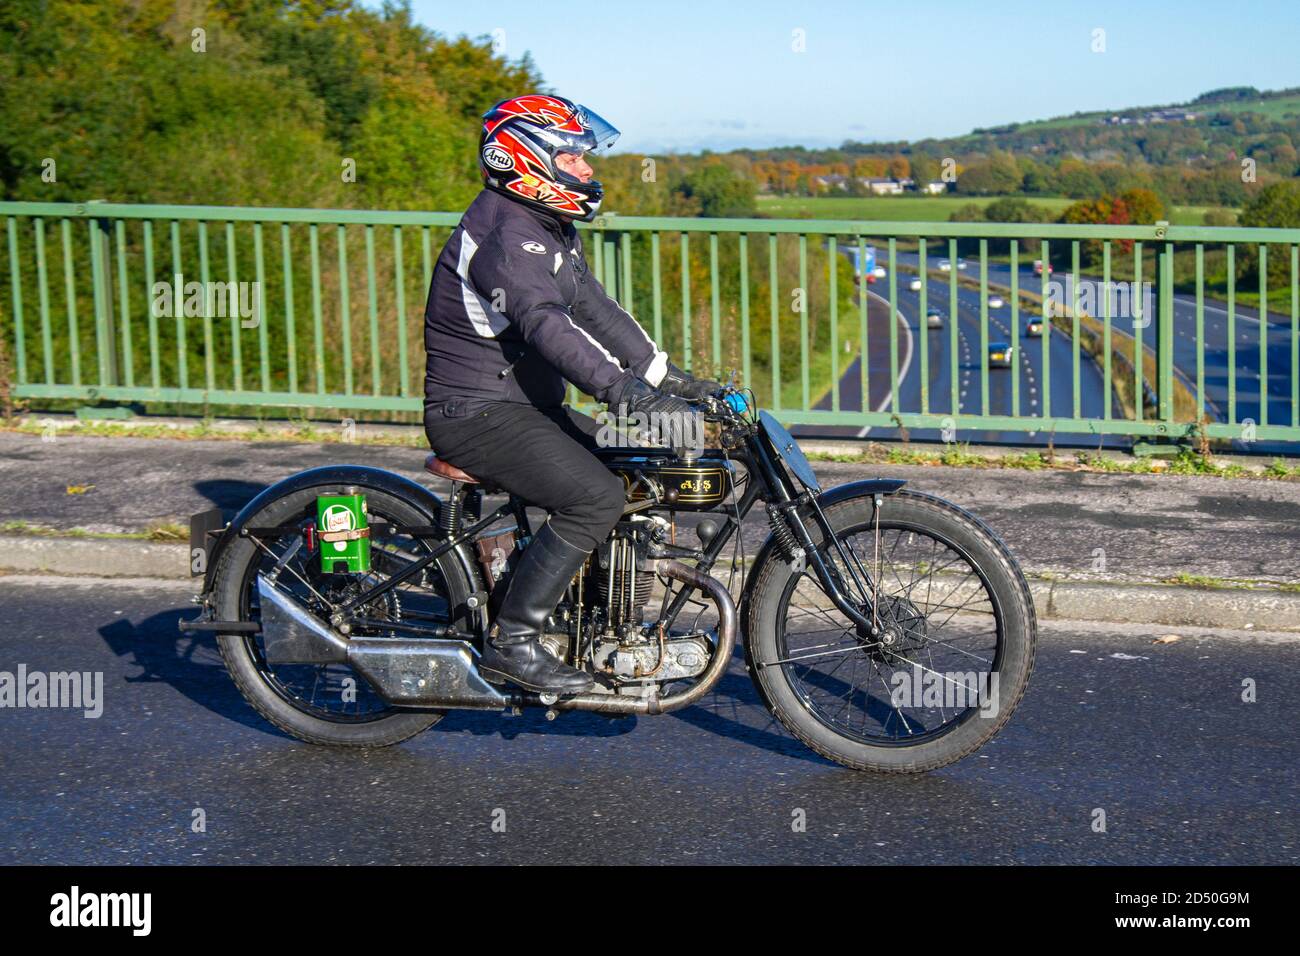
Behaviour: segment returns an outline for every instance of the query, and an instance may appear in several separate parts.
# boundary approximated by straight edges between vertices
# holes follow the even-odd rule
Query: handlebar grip
[[[724,400],[729,407],[734,411],[740,414],[746,413],[749,409],[749,404],[745,396],[739,392],[733,392],[726,395]]]

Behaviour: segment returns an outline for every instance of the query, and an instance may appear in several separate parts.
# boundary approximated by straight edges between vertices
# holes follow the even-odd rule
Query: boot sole
[[[560,687],[548,687],[532,684],[513,676],[480,664],[479,669],[482,676],[491,683],[499,685],[510,684],[538,693],[552,693],[564,696],[571,696],[583,693],[594,685],[594,680],[589,682],[580,689],[571,689]]]

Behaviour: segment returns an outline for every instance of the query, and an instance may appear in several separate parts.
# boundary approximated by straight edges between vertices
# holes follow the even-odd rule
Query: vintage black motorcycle
[[[540,695],[486,681],[475,666],[495,608],[532,533],[524,502],[515,497],[483,515],[483,497],[496,491],[430,454],[426,469],[452,483],[445,499],[420,484],[381,469],[344,464],[303,471],[262,492],[227,523],[214,510],[192,519],[193,569],[204,574],[200,617],[180,628],[215,632],[230,676],[254,709],[285,732],[311,743],[358,746],[394,745],[435,724],[448,709],[475,708],[518,714],[525,705],[619,716],[669,713],[701,701],[717,686],[742,638],[745,664],[765,706],[790,732],[818,753],[850,768],[890,773],[931,771],[971,753],[1001,730],[1025,692],[1036,648],[1036,618],[1030,594],[1014,556],[981,520],[940,498],[905,490],[902,479],[869,479],[823,490],[797,442],[775,418],[731,386],[697,407],[718,446],[695,451],[625,445],[597,452],[627,486],[626,510],[606,541],[591,554],[548,621],[544,641],[565,661],[594,675],[595,688],[575,696]],[[760,501],[770,530],[752,562],[746,562],[740,524]],[[332,559],[333,552],[364,540],[369,555],[361,565]],[[360,503],[361,514],[336,522],[340,497]],[[732,546],[726,583],[712,573],[729,541]],[[684,539],[686,519],[696,519],[693,544]]]

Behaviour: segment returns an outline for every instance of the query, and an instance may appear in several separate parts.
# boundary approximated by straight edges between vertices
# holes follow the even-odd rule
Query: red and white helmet
[[[554,157],[560,153],[604,152],[618,139],[619,131],[592,111],[565,98],[546,94],[530,94],[501,101],[484,114],[479,146],[478,160],[485,186],[532,207],[586,222],[594,218],[604,195],[600,182],[583,182],[557,168]]]

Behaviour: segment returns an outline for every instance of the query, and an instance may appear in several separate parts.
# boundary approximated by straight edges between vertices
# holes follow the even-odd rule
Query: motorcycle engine
[[[612,535],[595,550],[575,581],[575,593],[581,598],[564,604],[559,616],[571,633],[564,639],[549,634],[545,640],[554,642],[554,650],[567,649],[575,640],[580,655],[596,672],[621,683],[650,683],[694,677],[703,672],[711,657],[713,644],[705,634],[669,635],[645,623],[645,609],[657,585],[653,559],[646,554],[649,541],[667,533],[668,520],[656,515],[638,515],[616,528]]]

